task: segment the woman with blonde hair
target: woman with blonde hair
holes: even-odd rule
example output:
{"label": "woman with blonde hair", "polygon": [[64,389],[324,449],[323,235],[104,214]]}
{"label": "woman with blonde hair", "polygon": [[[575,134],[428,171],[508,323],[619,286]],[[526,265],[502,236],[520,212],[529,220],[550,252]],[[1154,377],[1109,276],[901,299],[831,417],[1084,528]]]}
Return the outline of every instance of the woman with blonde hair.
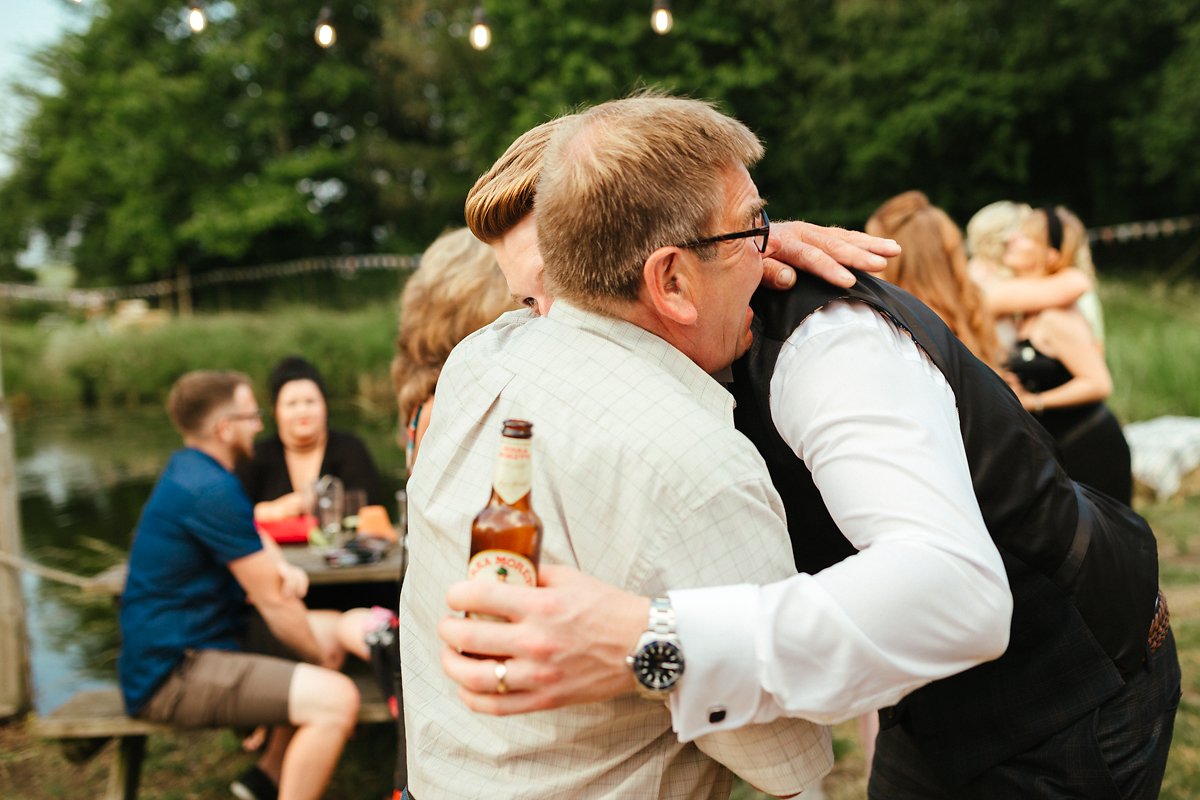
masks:
{"label": "woman with blonde hair", "polygon": [[1091,326],[1097,342],[1103,346],[1103,318],[1095,288],[1096,275],[1089,248],[1085,240],[1081,245],[1072,266],[1049,276],[1014,278],[1010,269],[1003,264],[1008,243],[1033,210],[1029,205],[1002,199],[984,206],[966,224],[966,242],[969,274],[983,290],[985,302],[996,318],[997,333],[1005,350],[1011,350],[1015,342],[1016,319],[1018,315],[1077,304]]}
{"label": "woman with blonde hair", "polygon": [[405,446],[408,469],[412,469],[421,440],[429,424],[435,387],[443,365],[453,348],[465,337],[495,320],[500,314],[520,307],[511,295],[490,247],[479,241],[465,227],[444,233],[427,248],[415,273],[409,278],[401,297],[397,351],[390,368],[399,407],[399,417],[406,430]]}
{"label": "woman with blonde hair", "polygon": [[[1008,362],[1008,381],[1022,403],[1057,441],[1065,469],[1074,480],[1087,484],[1128,505],[1131,501],[1132,485],[1130,451],[1119,423],[1104,402],[1112,391],[1112,379],[1089,322],[1075,306],[1025,314],[1018,326],[1018,342]],[[1033,210],[1009,242],[1004,262],[1017,278],[1053,276],[1075,265],[1079,249],[1086,246],[1086,232],[1079,218],[1063,207]]]}
{"label": "woman with blonde hair", "polygon": [[935,311],[953,332],[977,358],[996,369],[1003,363],[1003,352],[997,339],[991,313],[984,303],[981,291],[969,275],[962,235],[957,226],[943,210],[931,204],[923,192],[911,190],[891,198],[878,208],[868,220],[865,229],[868,234],[893,239],[901,245],[901,254],[890,259],[881,277],[911,293]]}

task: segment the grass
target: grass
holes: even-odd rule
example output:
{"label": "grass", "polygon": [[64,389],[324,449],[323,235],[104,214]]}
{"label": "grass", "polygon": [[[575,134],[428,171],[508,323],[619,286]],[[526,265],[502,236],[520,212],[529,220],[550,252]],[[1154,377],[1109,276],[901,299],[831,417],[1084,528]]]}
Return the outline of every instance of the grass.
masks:
{"label": "grass", "polygon": [[[41,323],[0,317],[0,346],[4,388],[17,415],[47,408],[90,406],[120,408],[160,404],[174,378],[190,368],[213,367],[243,370],[261,387],[271,365],[283,355],[300,352],[321,367],[333,397],[349,398],[370,408],[392,408],[388,371],[396,327],[394,295],[382,299],[376,294],[347,310],[316,309],[307,305],[274,306],[266,313],[236,311],[179,319],[154,330],[113,330],[102,321],[81,322],[64,315],[50,315]],[[1116,387],[1110,403],[1120,419],[1127,422],[1169,414],[1200,416],[1200,283],[1157,283],[1114,277],[1101,285],[1108,332],[1107,355]]]}
{"label": "grass", "polygon": [[1107,332],[1107,359],[1114,378],[1114,392],[1108,403],[1123,422],[1149,419],[1164,415],[1200,416],[1200,284],[1191,282],[1165,283],[1146,283],[1127,278],[1103,282],[1101,289]]}
{"label": "grass", "polygon": [[[227,786],[253,762],[254,756],[241,751],[239,740],[229,731],[203,731],[149,736],[138,796],[144,800],[184,800],[231,797]],[[115,743],[109,742],[96,756],[83,763],[71,763],[57,744],[30,737],[23,724],[0,726],[0,795],[7,800],[48,800],[55,798],[99,796],[107,780]],[[396,738],[394,730],[388,725],[374,725],[359,731],[346,747],[324,799],[328,800],[383,800],[390,797]]]}
{"label": "grass", "polygon": [[318,310],[306,307],[288,307],[266,315],[238,312],[178,319],[152,330],[113,330],[101,321],[81,323],[61,319],[57,324],[40,326],[6,323],[0,325],[5,390],[17,414],[50,408],[77,407],[122,408],[160,405],[174,380],[185,371],[198,368],[234,369],[247,373],[258,387],[265,385],[268,371],[280,357],[299,352],[319,366],[333,397],[353,398],[362,403],[393,407],[388,369],[394,348],[396,313],[390,304],[377,303],[351,311]]}

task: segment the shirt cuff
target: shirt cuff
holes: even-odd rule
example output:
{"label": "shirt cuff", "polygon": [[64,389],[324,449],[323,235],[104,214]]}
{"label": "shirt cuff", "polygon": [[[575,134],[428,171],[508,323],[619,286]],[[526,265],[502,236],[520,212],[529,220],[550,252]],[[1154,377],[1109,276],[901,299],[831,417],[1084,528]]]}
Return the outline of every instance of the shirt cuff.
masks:
{"label": "shirt cuff", "polygon": [[751,585],[733,586],[672,591],[668,593],[675,613],[677,630],[685,660],[684,674],[669,701],[674,730],[681,742],[689,742],[697,737],[717,731],[735,729],[752,722],[758,705],[760,692],[755,643],[755,636],[758,587]]}

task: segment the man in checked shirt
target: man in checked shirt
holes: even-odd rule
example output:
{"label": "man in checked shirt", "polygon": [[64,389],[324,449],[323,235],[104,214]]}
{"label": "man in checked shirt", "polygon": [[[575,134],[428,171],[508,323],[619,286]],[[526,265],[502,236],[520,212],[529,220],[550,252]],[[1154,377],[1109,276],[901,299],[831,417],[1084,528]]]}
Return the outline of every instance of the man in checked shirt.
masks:
{"label": "man in checked shirt", "polygon": [[[437,408],[409,486],[411,565],[401,600],[401,634],[410,795],[422,800],[441,797],[726,797],[732,770],[766,791],[790,796],[817,782],[831,764],[828,729],[803,720],[784,720],[679,742],[664,703],[672,678],[670,664],[647,660],[645,673],[656,673],[643,692],[529,717],[494,719],[471,714],[439,667],[442,647],[436,632],[447,587],[465,573],[469,521],[486,498],[501,420],[517,416],[534,422],[533,501],[545,525],[542,564],[569,564],[637,593],[661,594],[668,586],[770,581],[794,572],[781,503],[754,448],[732,428],[732,397],[709,373],[726,366],[749,345],[750,297],[762,278],[767,222],[763,203],[745,168],[761,155],[761,144],[744,126],[704,104],[670,98],[641,98],[597,108],[560,152],[562,193],[545,188],[538,208],[562,211],[565,252],[547,259],[547,273],[560,277],[556,304],[544,318],[515,311],[460,344],[441,373]],[[610,214],[629,223],[620,231],[603,231],[595,224]],[[746,232],[704,242],[714,229]],[[679,153],[683,163],[663,164],[662,152]],[[493,660],[493,682],[501,688],[503,674]],[[669,642],[669,611],[662,626]]]}

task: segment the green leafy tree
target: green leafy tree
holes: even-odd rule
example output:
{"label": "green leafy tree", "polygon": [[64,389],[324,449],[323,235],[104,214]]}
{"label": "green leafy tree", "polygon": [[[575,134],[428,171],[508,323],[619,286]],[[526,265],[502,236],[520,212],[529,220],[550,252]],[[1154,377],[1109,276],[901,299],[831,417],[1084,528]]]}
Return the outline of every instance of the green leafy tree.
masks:
{"label": "green leafy tree", "polygon": [[373,45],[378,39],[378,20],[369,4],[331,2],[339,31],[339,44],[325,52],[314,43],[312,9],[264,1],[210,4],[212,22],[202,34],[190,34],[179,7],[154,0],[124,0],[100,5],[90,27],[40,55],[39,63],[60,88],[52,94],[25,90],[37,105],[15,151],[16,170],[0,191],[0,201],[8,211],[0,224],[0,242],[6,259],[38,230],[57,244],[66,242],[79,272],[90,282],[142,280],[172,274],[182,265],[198,271],[218,264],[272,261],[301,256],[372,250],[388,233],[376,196],[378,183],[365,168],[363,154],[379,136],[379,83]]}
{"label": "green leafy tree", "polygon": [[961,220],[982,205],[1002,197],[1072,205],[1091,224],[1194,211],[1200,204],[1200,173],[1191,155],[1199,145],[1200,25],[1195,3],[1179,0],[1147,5],[1131,0],[755,0],[699,0],[677,5],[675,30],[660,37],[649,28],[649,3],[485,0],[495,36],[491,49],[476,53],[466,42],[475,0],[331,0],[339,43],[326,52],[313,43],[314,8],[260,0],[211,3],[213,22],[202,35],[189,35],[180,7],[157,0],[100,0],[93,25],[40,56],[40,63],[62,88],[53,94],[26,90],[36,108],[13,153],[17,170],[0,188],[0,270],[40,231],[91,283],[142,279],[229,264],[270,262],[299,256],[382,250],[417,251],[448,225],[461,223],[463,197],[474,179],[519,133],[557,114],[650,85],[711,100],[748,123],[767,142],[768,154],[754,176],[777,214],[859,227],[875,205],[896,192],[919,187]]}
{"label": "green leafy tree", "polygon": [[[1186,55],[1196,34],[1178,30],[1188,4],[1156,5],[1124,0],[1056,0],[1036,3],[1005,0],[834,0],[735,2],[700,0],[676,8],[676,26],[669,36],[655,36],[648,24],[648,8],[615,0],[582,4],[551,0],[533,6],[517,0],[489,0],[487,7],[495,33],[492,49],[474,54],[464,40],[470,3],[450,4],[419,40],[425,59],[440,66],[428,77],[474,172],[478,173],[520,132],[554,115],[651,85],[713,100],[748,123],[767,142],[768,155],[754,177],[780,213],[858,226],[878,203],[896,192],[919,186],[962,219],[987,202],[1004,197],[1070,204],[1091,221],[1114,221],[1151,213],[1180,213],[1200,202],[1197,184],[1171,171],[1194,141],[1195,57]],[[1143,132],[1139,122],[1149,113],[1156,124]],[[1160,177],[1148,183],[1145,164]]]}

